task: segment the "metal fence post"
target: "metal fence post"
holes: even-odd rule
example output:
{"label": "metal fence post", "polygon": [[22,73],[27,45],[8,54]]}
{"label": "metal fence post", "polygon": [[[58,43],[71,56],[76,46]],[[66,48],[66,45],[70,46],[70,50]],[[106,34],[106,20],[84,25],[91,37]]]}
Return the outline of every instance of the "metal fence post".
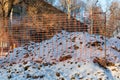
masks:
{"label": "metal fence post", "polygon": [[105,53],[104,51],[105,61],[106,59],[106,12],[104,13],[105,15],[105,34],[104,32],[105,36]]}

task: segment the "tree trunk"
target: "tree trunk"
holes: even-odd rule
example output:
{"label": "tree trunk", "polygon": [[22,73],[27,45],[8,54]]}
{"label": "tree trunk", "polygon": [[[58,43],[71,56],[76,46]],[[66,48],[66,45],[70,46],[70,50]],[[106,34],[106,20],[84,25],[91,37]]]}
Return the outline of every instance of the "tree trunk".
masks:
{"label": "tree trunk", "polygon": [[8,9],[7,16],[5,17],[10,17],[10,15],[13,5],[14,0],[8,0]]}

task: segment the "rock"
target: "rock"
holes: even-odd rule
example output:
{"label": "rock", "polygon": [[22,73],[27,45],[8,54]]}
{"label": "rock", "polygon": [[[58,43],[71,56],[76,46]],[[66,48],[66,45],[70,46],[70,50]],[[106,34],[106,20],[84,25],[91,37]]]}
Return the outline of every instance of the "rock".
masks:
{"label": "rock", "polygon": [[102,80],[102,78],[97,79],[100,80]]}
{"label": "rock", "polygon": [[25,54],[24,57],[24,58],[28,58],[29,56],[29,54]]}
{"label": "rock", "polygon": [[78,69],[79,68],[82,66],[78,65]]}
{"label": "rock", "polygon": [[27,61],[23,61],[24,66],[26,63],[27,65]]}
{"label": "rock", "polygon": [[38,76],[32,76],[33,79],[38,79],[40,77]]}
{"label": "rock", "polygon": [[75,45],[74,44],[74,48],[75,50],[79,49],[79,47]]}
{"label": "rock", "polygon": [[43,60],[40,58],[38,59],[34,59],[33,61],[37,63],[42,63]]}
{"label": "rock", "polygon": [[94,41],[96,42],[89,42],[85,45],[87,46],[91,46],[96,47],[101,46],[102,43],[102,45],[105,44],[99,41]]}
{"label": "rock", "polygon": [[59,44],[60,45],[62,45],[61,41]]}
{"label": "rock", "polygon": [[71,77],[71,80],[75,80],[75,77]]}
{"label": "rock", "polygon": [[72,42],[75,42],[76,38],[77,37],[73,37],[72,40]]}
{"label": "rock", "polygon": [[63,77],[59,79],[61,80],[66,80],[63,78]]}
{"label": "rock", "polygon": [[120,39],[120,36],[117,36],[118,39]]}
{"label": "rock", "polygon": [[28,68],[31,66],[25,66],[24,69],[25,71],[29,69]]}
{"label": "rock", "polygon": [[30,78],[33,77],[29,74],[27,74],[26,78]]}
{"label": "rock", "polygon": [[44,78],[45,75],[40,75],[40,78]]}
{"label": "rock", "polygon": [[56,76],[59,77],[60,77],[60,73],[58,72],[56,72]]}
{"label": "rock", "polygon": [[50,65],[50,63],[43,63],[44,66],[46,66]]}
{"label": "rock", "polygon": [[8,75],[8,79],[11,79],[13,77],[10,75]]}

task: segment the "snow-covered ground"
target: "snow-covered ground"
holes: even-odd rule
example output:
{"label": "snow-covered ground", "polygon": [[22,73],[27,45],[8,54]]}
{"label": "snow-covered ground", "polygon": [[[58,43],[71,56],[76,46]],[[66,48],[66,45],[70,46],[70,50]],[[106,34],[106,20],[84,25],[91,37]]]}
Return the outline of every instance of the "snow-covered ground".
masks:
{"label": "snow-covered ground", "polygon": [[[16,48],[12,51],[10,51],[8,55],[6,57],[0,58],[0,80],[120,80],[120,41],[119,37],[109,38],[111,39],[106,39],[106,46],[107,60],[111,61],[111,62],[115,63],[115,66],[109,66],[105,69],[97,64],[93,63],[94,56],[95,57],[104,57],[105,49],[105,42],[104,44],[105,39],[103,36],[99,35],[91,35],[87,33],[79,32],[70,32],[62,31],[61,33],[54,35],[54,37],[49,40],[42,41],[41,43],[37,43],[31,42],[22,46],[23,47]],[[64,60],[64,56],[69,56],[68,59]]]}

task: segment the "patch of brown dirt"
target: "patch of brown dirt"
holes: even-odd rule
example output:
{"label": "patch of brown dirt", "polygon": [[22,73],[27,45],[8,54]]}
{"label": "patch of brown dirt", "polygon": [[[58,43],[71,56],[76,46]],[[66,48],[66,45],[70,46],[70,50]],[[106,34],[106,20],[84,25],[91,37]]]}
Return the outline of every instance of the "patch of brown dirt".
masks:
{"label": "patch of brown dirt", "polygon": [[64,61],[72,58],[72,56],[70,55],[64,55],[66,56],[61,56],[59,59],[59,61]]}
{"label": "patch of brown dirt", "polygon": [[104,59],[105,58],[101,58],[95,57],[93,61],[94,63],[98,63],[101,67],[106,68],[108,67],[106,66],[115,66],[115,64],[109,61]]}
{"label": "patch of brown dirt", "polygon": [[110,47],[113,49],[119,52],[120,52],[120,48],[119,50],[117,47]]}

